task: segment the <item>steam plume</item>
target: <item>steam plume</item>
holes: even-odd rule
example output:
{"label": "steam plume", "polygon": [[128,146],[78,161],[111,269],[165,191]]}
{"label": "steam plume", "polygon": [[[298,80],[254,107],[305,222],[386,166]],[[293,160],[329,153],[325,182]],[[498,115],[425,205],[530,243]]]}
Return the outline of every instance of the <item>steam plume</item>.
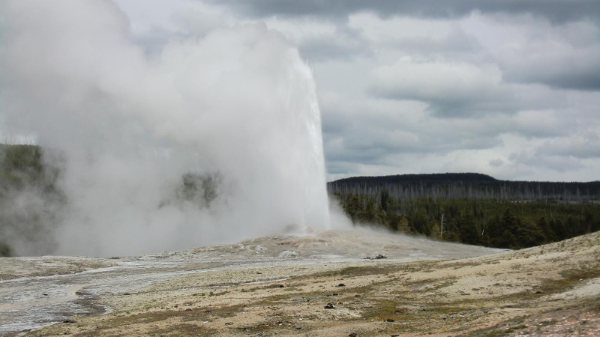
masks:
{"label": "steam plume", "polygon": [[0,114],[3,129],[15,134],[33,135],[46,151],[46,165],[59,168],[58,186],[67,201],[51,232],[58,247],[49,253],[101,255],[133,254],[228,241],[280,231],[287,227],[327,227],[329,223],[319,111],[311,71],[301,60],[297,51],[278,34],[259,24],[214,29],[201,36],[171,40],[157,53],[148,54],[131,40],[127,19],[112,2],[101,0],[7,0],[0,3]]}

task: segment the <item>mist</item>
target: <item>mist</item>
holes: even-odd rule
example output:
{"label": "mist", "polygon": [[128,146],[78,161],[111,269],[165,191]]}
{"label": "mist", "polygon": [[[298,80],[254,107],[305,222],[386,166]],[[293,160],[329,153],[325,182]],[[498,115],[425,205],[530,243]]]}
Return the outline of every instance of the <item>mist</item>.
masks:
{"label": "mist", "polygon": [[[111,1],[99,0],[12,0],[0,2],[0,121],[2,133],[31,138],[44,149],[44,164],[57,170],[56,184],[64,204],[50,207],[55,213],[34,230],[45,232],[43,250],[27,244],[15,247],[18,254],[119,255],[132,255],[235,241],[245,238],[287,231],[304,232],[310,229],[327,229],[330,225],[326,187],[320,115],[312,73],[295,48],[280,35],[260,24],[235,24],[169,40],[156,52],[148,53],[132,39],[128,18]],[[31,213],[49,205],[37,196],[9,205],[14,212]]]}

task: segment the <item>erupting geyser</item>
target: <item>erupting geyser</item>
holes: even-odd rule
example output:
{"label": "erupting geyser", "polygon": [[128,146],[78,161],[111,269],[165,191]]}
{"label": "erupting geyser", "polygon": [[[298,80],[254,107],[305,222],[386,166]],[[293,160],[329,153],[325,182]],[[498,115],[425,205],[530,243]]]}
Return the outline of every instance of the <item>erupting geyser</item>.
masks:
{"label": "erupting geyser", "polygon": [[[136,254],[229,241],[281,231],[286,228],[328,227],[329,219],[319,110],[311,71],[302,61],[297,51],[280,36],[261,25],[244,25],[214,29],[200,36],[178,37],[161,46],[160,52],[148,54],[131,39],[127,19],[113,3],[102,0],[10,0],[0,2],[0,114],[3,131],[18,135],[32,135],[46,151],[44,158],[48,167],[56,167],[60,173],[57,184],[65,200],[47,224],[54,246],[48,253],[102,255]],[[30,198],[22,203],[23,211],[45,205],[44,200],[33,202]]]}

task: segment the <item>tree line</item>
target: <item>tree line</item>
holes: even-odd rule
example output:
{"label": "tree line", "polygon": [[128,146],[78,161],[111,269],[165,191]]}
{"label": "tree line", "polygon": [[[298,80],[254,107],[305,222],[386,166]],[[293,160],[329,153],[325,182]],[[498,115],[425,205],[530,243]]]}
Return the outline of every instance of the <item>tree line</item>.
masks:
{"label": "tree line", "polygon": [[[10,145],[0,144],[0,257],[15,255],[15,245],[33,245],[38,242],[50,243],[50,229],[57,221],[58,213],[65,201],[65,195],[55,186],[60,173],[58,169],[44,164],[44,153],[40,147],[32,145]],[[40,253],[44,252],[40,246]]]}
{"label": "tree line", "polygon": [[[54,234],[60,224],[69,201],[67,196],[60,188],[58,183],[64,164],[60,153],[56,151],[47,151],[35,145],[12,145],[0,144],[0,257],[19,255],[25,246],[28,253],[36,255],[49,253],[55,249],[56,245]],[[179,183],[174,186],[171,194],[167,194],[156,207],[159,208],[172,204],[184,205],[206,209],[218,196],[222,177],[217,173],[202,173],[188,172],[183,174]]]}
{"label": "tree line", "polygon": [[472,174],[428,175],[419,180],[419,175],[395,176],[395,183],[388,178],[380,181],[375,177],[332,182],[328,185],[330,193],[335,196],[354,223],[368,223],[382,226],[394,231],[423,235],[436,239],[494,247],[518,249],[556,241],[595,231],[600,230],[600,202],[597,196],[596,183],[547,183],[498,181],[488,176]]}
{"label": "tree line", "polygon": [[328,183],[328,190],[334,194],[346,194],[377,195],[384,191],[395,198],[402,199],[428,198],[439,199],[488,199],[513,201],[518,200],[538,200],[577,201],[600,200],[600,181],[586,182],[543,182],[498,180],[490,176],[476,173],[446,173],[444,174],[414,174],[373,177],[353,177],[338,180]]}

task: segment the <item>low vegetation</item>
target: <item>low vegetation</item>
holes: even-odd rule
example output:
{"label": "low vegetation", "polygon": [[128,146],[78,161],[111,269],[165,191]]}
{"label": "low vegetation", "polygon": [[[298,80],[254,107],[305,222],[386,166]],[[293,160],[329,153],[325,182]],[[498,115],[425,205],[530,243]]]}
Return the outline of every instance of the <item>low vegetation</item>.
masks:
{"label": "low vegetation", "polygon": [[518,249],[557,241],[600,230],[600,206],[595,183],[575,183],[571,184],[499,182],[490,177],[468,174],[464,175],[413,175],[407,180],[400,179],[383,185],[373,177],[366,180],[330,183],[329,189],[355,224],[363,223],[374,224],[399,232],[423,235],[437,239],[494,247]]}
{"label": "low vegetation", "polygon": [[59,174],[59,170],[44,164],[44,153],[39,147],[30,145],[0,145],[0,256],[10,256],[16,253],[18,246],[26,245],[37,246],[39,248],[31,248],[32,252],[46,253],[53,244],[48,232],[49,227],[55,222],[57,213],[64,202],[64,195],[55,187]]}
{"label": "low vegetation", "polygon": [[[53,253],[56,246],[54,232],[60,221],[68,202],[67,196],[61,191],[57,182],[63,170],[63,159],[56,153],[46,151],[35,145],[0,145],[0,256],[11,256],[25,253],[29,255],[41,255]],[[207,208],[218,196],[222,178],[218,173],[202,174],[188,172],[181,177],[180,185],[174,186],[171,195],[166,196],[157,207],[162,207],[172,204],[188,207]]]}

